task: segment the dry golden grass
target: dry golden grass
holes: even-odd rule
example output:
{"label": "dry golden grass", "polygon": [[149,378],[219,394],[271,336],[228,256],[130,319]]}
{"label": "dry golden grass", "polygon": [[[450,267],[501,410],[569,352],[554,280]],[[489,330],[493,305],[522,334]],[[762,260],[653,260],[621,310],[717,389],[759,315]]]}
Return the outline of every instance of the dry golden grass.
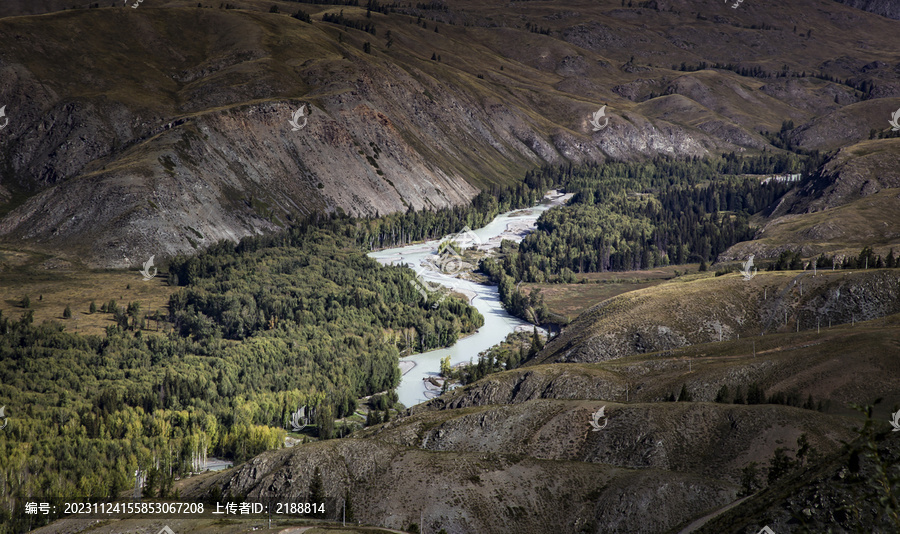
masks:
{"label": "dry golden grass", "polygon": [[761,237],[757,240],[746,243],[743,247],[751,247],[758,243],[776,247],[786,243],[800,243],[804,250],[812,254],[823,252],[848,256],[858,256],[862,247],[861,242],[871,246],[881,255],[886,256],[892,247],[896,253],[900,251],[896,236],[896,213],[900,210],[899,189],[886,189],[847,204],[823,211],[779,218],[767,225]]}
{"label": "dry golden grass", "polygon": [[652,281],[631,282],[627,281],[596,284],[522,284],[523,293],[530,293],[536,290],[542,294],[545,302],[552,313],[565,317],[569,323],[585,310],[602,301],[627,292],[660,284],[663,281]]}
{"label": "dry golden grass", "polygon": [[457,399],[469,395],[480,400],[490,392],[490,403],[502,403],[510,392],[536,391],[547,398],[602,400],[623,403],[652,403],[664,400],[671,394],[678,395],[683,384],[697,402],[712,402],[722,386],[728,386],[731,396],[739,386],[745,396],[751,383],[759,385],[768,394],[796,392],[804,403],[811,395],[816,404],[823,402],[829,414],[858,417],[858,413],[850,408],[850,403],[867,404],[880,397],[884,400],[876,409],[875,416],[885,422],[900,404],[900,393],[896,386],[900,378],[897,358],[900,351],[900,314],[881,319],[796,333],[777,333],[696,345],[660,352],[634,355],[598,363],[581,363],[529,364],[518,369],[490,375],[483,380],[442,397],[447,405],[469,405]]}
{"label": "dry golden grass", "polygon": [[[44,321],[56,321],[64,325],[67,330],[87,334],[102,334],[107,326],[115,325],[112,314],[106,313],[89,313],[90,302],[94,301],[98,309],[110,300],[115,300],[121,307],[135,301],[140,302],[142,312],[146,316],[158,310],[166,314],[169,296],[177,289],[167,285],[163,277],[159,276],[149,281],[144,281],[138,271],[121,271],[89,270],[68,262],[29,252],[0,250],[0,310],[6,318],[19,319],[26,310],[21,304],[23,297],[27,295],[30,300],[30,309],[34,311],[34,323],[39,324]],[[63,319],[63,311],[69,305],[72,311],[72,319]],[[155,331],[156,324],[148,321],[147,331]]]}
{"label": "dry golden grass", "polygon": [[527,295],[536,290],[540,291],[550,311],[571,321],[584,311],[602,301],[628,292],[658,285],[684,273],[697,273],[698,264],[685,264],[687,265],[669,266],[640,271],[608,272],[578,274],[578,278],[586,281],[585,283],[563,284],[522,284],[521,289]]}

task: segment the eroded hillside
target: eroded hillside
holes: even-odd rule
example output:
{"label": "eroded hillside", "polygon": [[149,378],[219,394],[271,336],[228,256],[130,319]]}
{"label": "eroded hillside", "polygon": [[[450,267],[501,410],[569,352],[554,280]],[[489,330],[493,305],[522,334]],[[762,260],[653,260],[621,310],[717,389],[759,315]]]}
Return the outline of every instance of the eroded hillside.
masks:
{"label": "eroded hillside", "polygon": [[[260,503],[276,497],[301,499],[308,493],[317,466],[335,511],[349,497],[361,521],[397,528],[424,520],[427,529],[451,532],[546,532],[549,524],[563,532],[678,532],[690,525],[695,529],[711,518],[709,532],[737,532],[766,523],[789,526],[803,507],[838,500],[861,490],[858,474],[839,486],[825,485],[825,476],[848,477],[846,444],[854,441],[859,420],[846,405],[884,394],[897,403],[892,353],[882,349],[897,346],[896,314],[886,320],[841,327],[827,333],[769,334],[758,338],[758,352],[745,354],[735,341],[700,345],[669,353],[629,357],[599,364],[560,364],[533,366],[493,375],[418,407],[395,420],[357,432],[349,439],[304,445],[264,454],[233,471],[185,483],[181,494],[195,500],[229,494]],[[753,488],[754,497],[744,500],[748,465],[757,465],[763,480],[779,450],[787,452],[787,471]],[[840,520],[815,507],[815,522],[831,526],[853,523],[846,513]],[[748,382],[763,391],[763,403],[734,400],[747,392]],[[683,386],[691,393],[691,401],[665,402],[666,394]],[[804,406],[778,405],[779,391],[797,397]],[[815,480],[817,486],[807,490],[799,480]],[[602,420],[594,419],[602,407]]]}
{"label": "eroded hillside", "polygon": [[[385,13],[346,6],[342,9],[349,24],[372,24],[371,33],[321,20],[340,11],[328,6],[274,2],[238,2],[233,10],[172,1],[3,18],[0,97],[10,120],[0,141],[5,156],[0,184],[0,234],[8,244],[61,254],[91,266],[134,266],[139,258],[189,252],[219,240],[272,231],[312,212],[338,210],[363,215],[464,204],[480,187],[512,181],[534,165],[662,155],[701,156],[727,151],[773,149],[764,133],[793,120],[795,143],[808,149],[864,140],[872,129],[886,129],[887,103],[900,95],[895,52],[888,47],[894,22],[832,2],[822,2],[819,10],[784,5],[777,14],[749,3],[739,11],[717,4],[628,9],[615,2],[503,7],[465,2],[437,10],[407,8]],[[609,125],[595,133],[590,124],[591,113],[606,103]],[[856,46],[847,46],[860,23],[868,33]],[[303,127],[295,131],[289,122],[304,104]],[[311,24],[290,17],[299,7],[311,13]],[[840,129],[821,121],[840,113]],[[59,8],[51,2],[33,6],[37,11]]]}

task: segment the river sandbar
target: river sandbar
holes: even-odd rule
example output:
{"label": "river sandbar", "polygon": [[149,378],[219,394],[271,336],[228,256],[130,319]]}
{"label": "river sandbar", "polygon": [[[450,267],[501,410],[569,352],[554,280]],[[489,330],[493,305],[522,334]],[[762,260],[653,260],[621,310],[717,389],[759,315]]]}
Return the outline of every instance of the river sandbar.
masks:
{"label": "river sandbar", "polygon": [[401,375],[405,375],[414,368],[418,365],[412,360],[401,359],[399,362],[399,367],[401,371]]}

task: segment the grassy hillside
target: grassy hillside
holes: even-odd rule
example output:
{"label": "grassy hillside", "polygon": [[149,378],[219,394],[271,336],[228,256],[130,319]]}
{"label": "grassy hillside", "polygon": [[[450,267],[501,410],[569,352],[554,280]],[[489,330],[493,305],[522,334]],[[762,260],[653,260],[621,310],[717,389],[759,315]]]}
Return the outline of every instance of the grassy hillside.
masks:
{"label": "grassy hillside", "polygon": [[579,279],[579,283],[566,284],[564,283],[524,284],[520,286],[523,293],[528,295],[535,290],[542,295],[553,318],[563,323],[568,323],[584,311],[597,303],[624,293],[657,285],[676,276],[676,271],[697,271],[697,264],[676,265],[637,271],[623,271],[599,273],[580,273],[575,276]]}
{"label": "grassy hillside", "polygon": [[[355,435],[435,451],[490,452],[521,455],[544,459],[574,460],[640,469],[658,469],[715,477],[740,485],[741,468],[753,461],[765,464],[779,445],[793,446],[804,432],[815,448],[824,453],[837,450],[842,440],[850,439],[853,419],[792,407],[773,405],[736,405],[695,402],[618,403],[605,400],[559,400],[537,399],[505,404],[421,412],[380,428],[362,431]],[[600,433],[592,431],[590,416],[604,405],[606,426]]]}
{"label": "grassy hillside", "polygon": [[586,311],[546,347],[534,363],[593,361],[602,361],[638,353],[650,353],[719,340],[740,341],[742,347],[750,343],[754,336],[812,330],[886,316],[900,311],[900,291],[895,268],[845,271],[792,271],[760,272],[747,282],[737,272],[716,277],[714,273],[702,273],[680,277],[655,287],[630,292],[605,301]]}
{"label": "grassy hillside", "polygon": [[[831,255],[857,255],[862,246],[871,246],[885,257],[891,249],[900,250],[900,229],[893,214],[900,210],[900,139],[881,139],[864,141],[842,148],[827,160],[814,180],[790,192],[771,210],[758,216],[755,221],[760,231],[754,239],[735,245],[718,258],[724,261],[738,259],[743,260],[751,254],[761,257],[773,257],[785,250],[797,251],[807,258],[824,253]],[[900,100],[883,104],[900,106]]]}
{"label": "grassy hillside", "polygon": [[[771,334],[758,339],[758,355],[744,354],[735,341],[700,345],[661,355],[641,355],[598,364],[561,364],[534,366],[497,374],[437,399],[393,421],[358,432],[351,439],[267,453],[235,471],[185,485],[186,494],[194,497],[228,491],[246,493],[251,500],[266,499],[269,492],[303,496],[313,466],[322,466],[328,494],[340,497],[348,488],[355,506],[368,520],[393,527],[415,519],[415,510],[425,510],[426,519],[436,513],[441,519],[429,526],[450,531],[507,532],[511,525],[522,532],[545,532],[548,525],[558,525],[567,532],[578,532],[569,521],[559,521],[550,504],[592,532],[675,532],[707,514],[713,516],[744,494],[748,466],[755,466],[755,481],[749,487],[754,496],[740,505],[708,532],[743,532],[742,527],[772,519],[773,495],[796,495],[811,473],[823,473],[835,465],[847,465],[841,443],[852,441],[861,416],[846,407],[849,402],[867,402],[884,393],[895,396],[876,411],[876,429],[885,430],[890,403],[897,403],[892,352],[884,352],[884,346],[897,346],[897,315],[883,325],[878,322],[835,328],[827,334]],[[739,404],[710,401],[723,385],[745,387],[754,382],[769,396],[787,392],[824,400],[822,410],[773,404]],[[529,498],[538,516],[506,514],[503,527],[489,520],[521,498]],[[625,492],[613,498],[607,490],[592,492],[582,484],[590,479]],[[660,402],[683,385],[694,398],[689,402]],[[604,429],[592,432],[590,415],[605,406]],[[664,479],[679,490],[648,496]],[[780,449],[787,452],[784,471],[774,470]],[[518,489],[497,487],[501,480],[518,483]],[[701,489],[717,493],[697,501]],[[491,492],[503,494],[501,502],[486,497]],[[538,466],[552,460],[553,468],[543,472]],[[565,478],[565,492],[551,490]],[[384,508],[382,498],[395,499],[394,504]],[[685,486],[685,476],[702,476]],[[847,342],[860,351],[848,354]]]}
{"label": "grassy hillside", "polygon": [[883,417],[892,405],[900,402],[900,395],[894,386],[898,378],[895,363],[900,339],[897,328],[900,316],[894,315],[883,319],[798,333],[771,334],[753,338],[701,344],[662,352],[634,355],[594,364],[585,363],[529,365],[510,371],[494,374],[476,383],[458,389],[414,410],[519,403],[541,398],[560,399],[607,399],[619,402],[659,402],[679,393],[684,385],[695,401],[714,402],[724,385],[730,391],[725,403],[731,403],[740,387],[745,403],[749,384],[754,383],[769,397],[779,393],[792,393],[805,403],[811,395],[816,408],[821,401],[830,413],[849,414],[848,407],[851,403],[864,404],[881,397],[885,402],[877,414]]}
{"label": "grassy hillside", "polygon": [[[72,263],[42,254],[24,251],[3,250],[0,254],[0,312],[7,318],[17,319],[23,314],[33,311],[33,321],[38,324],[48,321],[55,321],[65,326],[67,330],[89,335],[102,335],[107,327],[117,325],[112,313],[101,313],[100,309],[112,299],[126,307],[129,302],[140,302],[147,315],[152,315],[158,310],[163,317],[168,317],[168,301],[175,288],[166,284],[162,276],[145,281],[139,271],[90,270],[78,263]],[[146,324],[147,332],[156,332],[157,323],[151,321]],[[71,309],[72,315],[69,319],[63,315],[67,306]],[[28,308],[23,307],[23,300],[27,296],[30,303]],[[96,304],[97,311],[91,313],[91,302]],[[163,321],[164,331],[169,326]]]}

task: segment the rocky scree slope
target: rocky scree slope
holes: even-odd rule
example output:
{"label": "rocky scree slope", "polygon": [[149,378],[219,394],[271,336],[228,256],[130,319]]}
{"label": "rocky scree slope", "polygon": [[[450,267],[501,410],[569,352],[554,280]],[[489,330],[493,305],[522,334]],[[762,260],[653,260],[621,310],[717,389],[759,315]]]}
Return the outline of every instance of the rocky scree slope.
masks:
{"label": "rocky scree slope", "polygon": [[[538,534],[547,532],[548,527],[561,532],[622,532],[649,533],[663,532],[687,521],[697,511],[719,507],[733,497],[736,487],[726,482],[688,474],[671,473],[650,469],[632,470],[594,463],[540,460],[523,456],[492,453],[438,452],[390,444],[379,440],[349,438],[266,452],[237,468],[202,481],[188,483],[182,490],[182,498],[201,499],[217,494],[240,495],[251,501],[304,502],[316,467],[320,471],[325,495],[329,496],[326,516],[338,517],[342,498],[349,494],[357,520],[401,530],[423,518],[426,531],[444,530],[453,534],[472,532],[494,533],[521,532]],[[646,506],[657,511],[648,516]]]}
{"label": "rocky scree slope", "polygon": [[[890,472],[900,463],[900,444],[885,422],[878,421],[872,434],[874,449],[857,440],[820,464],[808,467],[747,499],[713,519],[694,532],[698,534],[717,534],[723,532],[747,532],[766,524],[776,532],[828,532],[836,534],[846,534],[860,532],[883,533],[896,532],[900,524],[895,513],[885,513],[885,505],[872,505],[887,497],[885,490],[890,484],[880,485],[887,480],[881,475],[886,472],[894,479],[893,494],[896,498],[896,474]],[[868,454],[877,449],[881,466]]]}
{"label": "rocky scree slope", "polygon": [[[803,409],[774,405],[739,405],[692,402],[618,404],[602,400],[556,400],[540,399],[515,404],[421,412],[375,428],[362,431],[358,436],[436,451],[477,452],[511,454],[550,460],[566,460],[607,464],[630,469],[655,469],[717,477],[739,485],[741,470],[751,459],[765,462],[781,444],[793,445],[803,432],[820,452],[836,451],[841,441],[851,437],[852,420]],[[603,431],[592,431],[590,416],[604,405]]]}

